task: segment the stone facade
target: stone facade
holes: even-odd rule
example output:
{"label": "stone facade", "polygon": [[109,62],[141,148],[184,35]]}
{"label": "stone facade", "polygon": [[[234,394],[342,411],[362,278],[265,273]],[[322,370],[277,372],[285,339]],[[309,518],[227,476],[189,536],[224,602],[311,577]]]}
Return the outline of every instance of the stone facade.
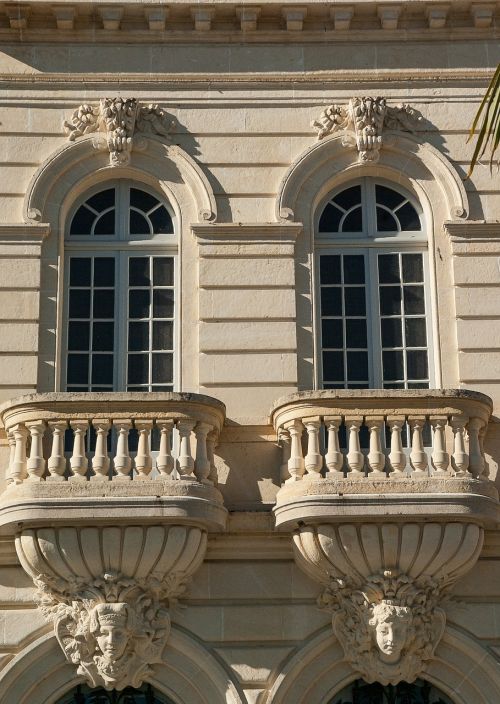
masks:
{"label": "stone facade", "polygon": [[[330,704],[354,696],[349,688],[355,680],[395,687],[414,680],[455,704],[497,704],[500,699],[500,550],[498,486],[500,382],[500,180],[482,163],[465,179],[473,148],[466,136],[493,69],[500,59],[498,5],[484,2],[262,2],[258,4],[115,1],[56,3],[33,1],[0,4],[0,483],[0,704],[61,704],[78,685],[110,691],[150,684],[171,704]],[[378,231],[370,251],[423,257],[425,280],[429,381],[373,388],[375,382],[323,389],[321,365],[321,326],[320,281],[319,256],[373,256],[360,238],[324,237],[319,219],[327,201],[355,183],[372,194],[378,185],[404,195],[422,225],[397,244]],[[70,381],[69,298],[78,290],[106,292],[92,314],[115,293],[113,380]],[[70,271],[70,258],[113,260],[113,283],[99,286],[94,262],[92,284],[78,284]],[[132,317],[128,288],[134,297],[174,291],[173,313]],[[172,343],[151,347],[125,341],[145,320],[148,327],[174,318]],[[85,205],[108,188],[117,188],[112,211],[124,226],[115,239],[97,230],[106,210]],[[145,252],[153,271],[149,284],[132,283],[130,262]],[[142,354],[151,359],[149,384],[131,380]],[[156,264],[163,257],[176,283],[155,283]],[[90,233],[71,230],[81,208],[94,222]],[[97,344],[80,354],[80,367],[109,349]],[[142,209],[132,203],[134,187],[157,203]],[[135,235],[130,210],[152,229]],[[159,202],[170,227],[154,224]],[[380,278],[366,298],[375,307]],[[370,365],[378,353],[368,340]]]}

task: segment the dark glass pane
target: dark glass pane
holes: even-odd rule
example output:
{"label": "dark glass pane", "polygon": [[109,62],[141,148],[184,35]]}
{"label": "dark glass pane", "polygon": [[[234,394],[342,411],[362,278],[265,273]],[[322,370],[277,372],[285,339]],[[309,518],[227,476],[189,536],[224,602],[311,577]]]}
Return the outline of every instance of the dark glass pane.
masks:
{"label": "dark glass pane", "polygon": [[114,322],[95,322],[93,325],[93,340],[92,349],[95,351],[113,351],[114,347]]}
{"label": "dark glass pane", "polygon": [[[429,388],[429,383],[427,382],[421,382],[411,383],[411,382],[407,384],[409,390],[410,389],[425,389]],[[430,443],[426,443],[429,444],[430,446]]]}
{"label": "dark glass pane", "polygon": [[149,217],[153,226],[153,234],[172,234],[174,231],[172,219],[168,211],[164,206],[160,206],[148,216]]}
{"label": "dark glass pane", "polygon": [[134,188],[130,188],[130,205],[139,209],[145,212],[149,211],[156,206],[159,202],[157,198],[150,194],[141,190]]}
{"label": "dark glass pane", "polygon": [[71,290],[69,298],[69,318],[90,318],[90,290]]}
{"label": "dark glass pane", "polygon": [[98,212],[102,212],[102,211],[115,205],[115,189],[111,188],[100,192],[90,197],[86,202],[93,208]]}
{"label": "dark glass pane", "polygon": [[349,381],[368,381],[368,352],[353,352],[347,351],[347,377]]}
{"label": "dark glass pane", "polygon": [[168,383],[173,381],[173,359],[172,354],[163,354],[153,353],[152,358],[152,383]]}
{"label": "dark glass pane", "polygon": [[330,232],[333,233],[338,232],[340,222],[343,212],[330,203],[326,205],[320,218],[318,229],[320,233],[326,233]]}
{"label": "dark glass pane", "polygon": [[174,294],[173,290],[163,289],[159,289],[153,291],[153,318],[172,318],[174,311],[174,304],[173,300]]}
{"label": "dark glass pane", "polygon": [[321,312],[324,317],[330,315],[337,316],[342,315],[342,298],[341,294],[342,290],[340,287],[333,287],[331,288],[321,287]]}
{"label": "dark glass pane", "polygon": [[94,257],[94,286],[98,287],[102,286],[105,287],[109,286],[110,287],[114,286],[115,278],[115,262],[114,258],[108,257]]}
{"label": "dark glass pane", "polygon": [[349,213],[345,218],[342,225],[342,232],[350,232],[354,233],[362,231],[362,210],[361,206],[360,206]]}
{"label": "dark glass pane", "polygon": [[129,291],[129,318],[147,318],[150,314],[150,290],[136,289]]}
{"label": "dark glass pane", "polygon": [[335,196],[332,200],[339,205],[345,210],[349,210],[353,206],[361,203],[361,185],[357,185],[346,189]]}
{"label": "dark glass pane", "polygon": [[419,231],[421,228],[420,220],[414,206],[407,202],[401,207],[395,213],[400,222],[402,232],[403,231]]}
{"label": "dark glass pane", "polygon": [[392,210],[405,200],[404,196],[390,188],[380,185],[376,185],[376,200],[377,204],[383,205]]}
{"label": "dark glass pane", "polygon": [[427,352],[424,350],[414,350],[412,351],[407,351],[407,375],[409,379],[428,379],[428,369]]}
{"label": "dark glass pane", "polygon": [[83,205],[76,211],[76,212],[72,220],[70,231],[70,235],[90,235],[92,227],[95,218],[95,214]]}
{"label": "dark glass pane", "polygon": [[93,304],[93,317],[96,319],[110,319],[114,318],[114,290],[100,290],[98,289],[94,291]]}
{"label": "dark glass pane", "polygon": [[403,283],[423,283],[424,279],[423,264],[423,259],[421,254],[402,254]]}
{"label": "dark glass pane", "polygon": [[148,222],[145,217],[136,211],[131,209],[130,214],[129,226],[131,235],[135,235],[150,234],[150,227]]}
{"label": "dark glass pane", "polygon": [[341,319],[324,319],[322,322],[322,344],[323,348],[334,348],[341,349],[344,347],[343,334],[343,324]]}
{"label": "dark glass pane", "polygon": [[88,376],[89,356],[85,354],[68,354],[67,363],[67,384],[88,384]]}
{"label": "dark glass pane", "polygon": [[344,389],[345,387],[343,382],[339,383],[335,383],[325,382],[322,384],[322,388],[327,389]]}
{"label": "dark glass pane", "polygon": [[365,270],[364,257],[361,255],[346,255],[343,257],[344,273],[344,283],[349,284],[365,284]]}
{"label": "dark glass pane", "polygon": [[378,257],[379,283],[400,283],[400,277],[399,256],[396,254],[386,254],[384,255],[379,255]]}
{"label": "dark glass pane", "polygon": [[99,218],[95,225],[94,230],[94,235],[113,235],[115,232],[115,211],[113,210],[107,212]]}
{"label": "dark glass pane", "polygon": [[400,382],[402,383],[384,383],[383,386],[384,389],[404,389],[405,387],[404,383]]}
{"label": "dark glass pane", "polygon": [[173,323],[169,321],[153,321],[153,349],[158,350],[173,350]]}
{"label": "dark glass pane", "polygon": [[393,318],[389,319],[381,319],[381,325],[382,347],[387,348],[399,347],[402,346],[402,322],[400,318]]}
{"label": "dark glass pane", "polygon": [[379,289],[380,301],[380,309],[381,315],[399,315],[401,312],[401,291],[399,287],[395,286],[385,286]]}
{"label": "dark glass pane", "polygon": [[346,319],[346,348],[367,348],[367,327],[366,320],[362,319]]}
{"label": "dark glass pane", "polygon": [[425,347],[427,344],[425,319],[421,318],[407,318],[405,321],[405,325],[406,347]]}
{"label": "dark glass pane", "polygon": [[395,219],[391,213],[380,207],[376,207],[377,215],[377,230],[380,232],[398,232],[398,225]]}
{"label": "dark glass pane", "polygon": [[405,314],[409,315],[414,314],[425,314],[425,309],[424,290],[423,286],[404,286],[404,306]]}
{"label": "dark glass pane", "polygon": [[344,381],[344,365],[343,352],[325,352],[323,354],[323,378],[328,381]]}
{"label": "dark glass pane", "polygon": [[153,262],[153,286],[172,286],[174,282],[174,263],[173,258],[159,257],[154,257]]}
{"label": "dark glass pane", "polygon": [[90,286],[91,280],[91,258],[89,257],[82,258],[78,257],[72,257],[70,260],[70,286]]}
{"label": "dark glass pane", "polygon": [[[173,386],[171,385],[153,385],[152,387],[152,391],[155,392],[172,392],[173,390]],[[151,448],[154,449],[154,447]]]}
{"label": "dark glass pane", "polygon": [[148,383],[149,377],[149,354],[130,354],[128,357],[128,363],[127,384],[139,384]]}
{"label": "dark glass pane", "polygon": [[323,255],[320,259],[320,284],[341,284],[341,259],[340,255]]}
{"label": "dark glass pane", "polygon": [[149,257],[131,257],[129,260],[129,286],[148,286],[151,284],[150,273],[150,261]]}
{"label": "dark glass pane", "polygon": [[68,334],[68,350],[88,350],[90,342],[90,326],[88,322],[73,322],[75,321],[69,323]]}
{"label": "dark glass pane", "polygon": [[128,346],[129,351],[149,351],[149,322],[130,322],[128,331],[129,333]]}
{"label": "dark glass pane", "polygon": [[91,378],[92,384],[113,384],[113,355],[102,354],[92,355],[92,374]]}
{"label": "dark glass pane", "polygon": [[383,377],[385,381],[389,381],[402,379],[404,378],[403,351],[385,351],[382,353],[383,361]]}
{"label": "dark glass pane", "polygon": [[362,316],[366,315],[365,287],[349,287],[344,289],[345,315]]}

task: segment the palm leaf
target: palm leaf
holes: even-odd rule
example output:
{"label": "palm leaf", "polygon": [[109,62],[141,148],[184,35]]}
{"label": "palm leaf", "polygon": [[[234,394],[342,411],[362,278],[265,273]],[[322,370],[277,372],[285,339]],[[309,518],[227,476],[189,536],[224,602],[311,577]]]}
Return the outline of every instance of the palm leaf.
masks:
{"label": "palm leaf", "polygon": [[490,170],[492,170],[496,152],[500,143],[500,63],[494,74],[483,99],[476,114],[469,133],[468,142],[474,137],[478,124],[482,118],[470,166],[467,177],[471,175],[475,166],[485,153],[489,146],[490,149]]}

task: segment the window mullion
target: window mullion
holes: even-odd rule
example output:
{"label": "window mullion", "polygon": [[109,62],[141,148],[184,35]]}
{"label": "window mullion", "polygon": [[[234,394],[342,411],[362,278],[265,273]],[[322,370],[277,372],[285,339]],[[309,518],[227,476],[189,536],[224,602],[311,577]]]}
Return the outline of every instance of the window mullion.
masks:
{"label": "window mullion", "polygon": [[382,388],[382,349],[380,325],[380,312],[379,293],[377,257],[379,251],[369,248],[366,254],[368,266],[367,267],[367,293],[370,303],[368,312],[368,321],[369,339],[373,342],[369,347],[370,373],[371,371],[370,388]]}
{"label": "window mullion", "polygon": [[128,254],[125,250],[117,253],[117,268],[116,289],[117,303],[116,308],[117,312],[116,329],[115,368],[116,366],[115,389],[119,389],[126,390],[127,384],[128,340],[128,300],[129,296],[128,287]]}

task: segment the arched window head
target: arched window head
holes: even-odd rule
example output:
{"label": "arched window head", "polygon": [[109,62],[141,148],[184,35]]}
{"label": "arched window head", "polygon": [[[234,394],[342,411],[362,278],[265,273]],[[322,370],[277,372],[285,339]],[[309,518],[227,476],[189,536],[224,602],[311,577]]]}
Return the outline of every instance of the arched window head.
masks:
{"label": "arched window head", "polygon": [[426,252],[427,243],[424,220],[420,207],[407,192],[386,182],[364,177],[333,192],[319,210],[317,218],[316,261],[318,340],[318,383],[324,388],[378,388],[395,389],[428,388],[433,382],[429,345],[431,329],[428,319],[429,303],[429,277]]}
{"label": "arched window head", "polygon": [[92,689],[84,685],[79,685],[61,698],[57,700],[56,704],[172,704],[171,700],[164,695],[160,693],[151,685],[146,683],[139,688],[128,687],[120,691],[107,691],[102,688],[96,688]]}
{"label": "arched window head", "polygon": [[346,687],[331,700],[330,704],[406,704],[410,702],[414,704],[453,704],[452,700],[435,688],[429,682],[419,679],[412,683],[402,682],[396,685],[382,685],[376,682],[369,684],[359,679]]}
{"label": "arched window head", "polygon": [[120,180],[93,190],[82,198],[70,212],[65,243],[65,317],[63,371],[62,385],[69,391],[172,391],[175,383],[175,319],[176,257],[177,249],[174,227],[175,221],[166,202],[141,184]]}

